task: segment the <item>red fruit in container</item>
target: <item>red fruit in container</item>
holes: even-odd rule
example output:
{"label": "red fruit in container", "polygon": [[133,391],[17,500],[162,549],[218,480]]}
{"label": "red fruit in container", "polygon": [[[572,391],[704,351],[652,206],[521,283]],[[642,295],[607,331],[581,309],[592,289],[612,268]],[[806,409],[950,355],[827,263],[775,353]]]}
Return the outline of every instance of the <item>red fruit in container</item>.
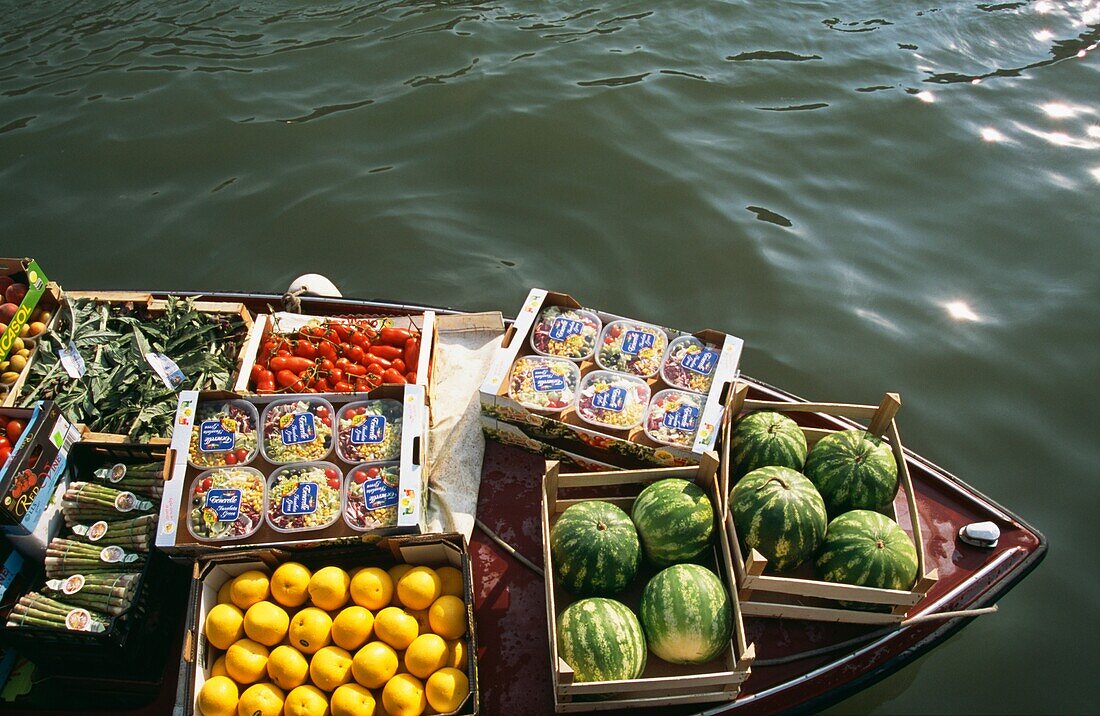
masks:
{"label": "red fruit in container", "polygon": [[7,425],[6,431],[8,439],[14,444],[18,439],[22,433],[25,427],[22,421],[16,420],[10,420]]}
{"label": "red fruit in container", "polygon": [[9,302],[2,305],[0,305],[0,323],[8,324],[14,316],[18,309],[18,304]]}
{"label": "red fruit in container", "polygon": [[8,302],[18,305],[22,302],[27,293],[27,286],[24,284],[14,283],[5,289],[5,297]]}

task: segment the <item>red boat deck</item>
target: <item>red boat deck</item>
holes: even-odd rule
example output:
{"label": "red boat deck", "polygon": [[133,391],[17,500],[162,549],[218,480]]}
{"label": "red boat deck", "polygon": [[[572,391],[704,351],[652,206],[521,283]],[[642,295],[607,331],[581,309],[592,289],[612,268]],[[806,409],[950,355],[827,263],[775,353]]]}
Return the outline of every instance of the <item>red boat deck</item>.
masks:
{"label": "red boat deck", "polygon": [[[664,713],[720,713],[731,711],[770,713],[792,709],[820,709],[892,672],[964,625],[969,620],[930,621],[897,630],[855,625],[745,617],[746,638],[756,645],[757,661],[736,702],[731,704],[660,709]],[[1046,551],[1042,536],[935,466],[910,453],[909,459],[929,568],[939,569],[939,581],[915,610],[918,614],[969,609],[990,604],[1035,566]],[[504,551],[478,530],[474,532],[471,551],[476,588],[482,711],[488,714],[553,713],[543,580]],[[540,491],[544,459],[491,441],[487,448],[478,508],[481,521],[531,561],[541,564]],[[956,541],[960,527],[990,519],[1002,529],[998,547],[989,551]],[[790,397],[761,385],[753,385],[754,397],[770,400],[786,400]],[[781,663],[785,658],[824,648],[828,653]],[[858,643],[832,652],[826,648],[854,640]],[[858,644],[859,639],[876,633],[880,636]]]}

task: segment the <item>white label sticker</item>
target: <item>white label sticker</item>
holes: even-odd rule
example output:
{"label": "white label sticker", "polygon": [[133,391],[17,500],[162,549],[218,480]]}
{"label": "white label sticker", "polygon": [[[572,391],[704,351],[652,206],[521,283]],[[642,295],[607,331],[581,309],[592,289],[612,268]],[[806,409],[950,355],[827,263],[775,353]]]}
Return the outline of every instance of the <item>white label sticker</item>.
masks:
{"label": "white label sticker", "polygon": [[185,380],[185,376],[175,362],[163,353],[155,352],[145,353],[146,360],[168,388],[172,390],[177,390],[182,386]]}
{"label": "white label sticker", "polygon": [[84,360],[77,349],[74,342],[70,341],[67,347],[58,348],[58,353],[61,364],[68,375],[73,378],[78,379],[84,376],[86,372],[86,365]]}
{"label": "white label sticker", "polygon": [[104,632],[104,626],[93,620],[90,613],[84,609],[74,609],[66,615],[65,621],[66,627],[71,630],[77,631]]}
{"label": "white label sticker", "polygon": [[79,573],[71,576],[62,582],[61,589],[62,593],[68,596],[70,596],[80,591],[85,583],[85,577]]}

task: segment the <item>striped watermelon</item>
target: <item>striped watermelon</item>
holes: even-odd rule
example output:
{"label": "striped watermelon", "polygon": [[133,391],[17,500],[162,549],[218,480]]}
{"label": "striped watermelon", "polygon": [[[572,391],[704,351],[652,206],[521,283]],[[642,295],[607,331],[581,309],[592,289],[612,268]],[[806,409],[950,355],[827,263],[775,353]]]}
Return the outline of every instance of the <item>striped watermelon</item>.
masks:
{"label": "striped watermelon", "polygon": [[878,512],[867,510],[854,510],[838,516],[829,523],[824,546],[815,563],[816,572],[821,580],[871,587],[900,590],[911,589],[917,578],[918,566],[917,553],[912,540],[895,522]]}
{"label": "striped watermelon", "polygon": [[634,502],[631,514],[647,558],[657,567],[664,567],[681,562],[689,561],[703,552],[711,542],[713,532],[714,512],[709,498],[699,486],[685,479],[671,478],[655,482],[643,489]]}
{"label": "striped watermelon", "polygon": [[801,471],[805,463],[807,455],[807,443],[804,433],[794,420],[780,413],[767,411],[757,411],[742,417],[733,429],[730,439],[730,454],[734,480],[760,467],[778,465]]}
{"label": "striped watermelon", "polygon": [[778,572],[788,570],[813,557],[824,540],[827,524],[825,504],[814,485],[803,475],[789,468],[778,466],[767,466],[755,470],[744,476],[730,494],[730,508],[737,531],[745,551],[756,549],[767,559],[770,567]]}
{"label": "striped watermelon", "polygon": [[638,678],[646,667],[647,647],[645,638],[637,618],[629,608],[617,601],[605,598],[589,598],[573,603],[558,616],[556,628],[559,656],[575,671],[574,680],[578,682],[606,681]]}
{"label": "striped watermelon", "polygon": [[577,596],[611,596],[625,589],[634,578],[640,562],[640,544],[634,524],[623,510],[608,502],[592,500],[571,505],[560,516],[551,531],[550,544],[556,577],[565,589]]}
{"label": "striped watermelon", "polygon": [[678,564],[663,570],[650,580],[642,593],[639,615],[649,647],[659,658],[672,663],[683,664],[704,663],[714,658],[730,644],[733,625],[730,597],[722,583],[714,573],[704,567],[694,564]]}
{"label": "striped watermelon", "polygon": [[832,433],[818,441],[810,452],[806,462],[805,473],[819,490],[831,517],[853,510],[862,509],[884,512],[890,507],[898,489],[897,465],[890,446],[882,440],[865,431],[856,429]]}

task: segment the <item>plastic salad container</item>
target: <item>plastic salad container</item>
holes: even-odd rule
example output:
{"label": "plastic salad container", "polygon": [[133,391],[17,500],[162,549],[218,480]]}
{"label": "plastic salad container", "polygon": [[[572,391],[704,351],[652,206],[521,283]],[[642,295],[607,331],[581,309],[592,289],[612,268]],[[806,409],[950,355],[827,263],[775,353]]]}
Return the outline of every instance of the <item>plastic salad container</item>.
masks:
{"label": "plastic salad container", "polygon": [[644,431],[652,440],[665,445],[689,448],[693,446],[699,423],[699,419],[706,402],[704,397],[695,393],[676,389],[665,389],[654,395],[649,405],[644,425]]}
{"label": "plastic salad container", "polygon": [[533,350],[544,356],[561,357],[578,361],[587,359],[592,356],[603,323],[595,313],[586,310],[555,306],[547,306],[540,313],[531,330],[530,343]]}
{"label": "plastic salad container", "polygon": [[344,519],[348,526],[357,531],[364,531],[397,525],[397,515],[399,496],[399,462],[394,461],[387,462],[363,463],[350,470],[344,484]]}
{"label": "plastic salad container", "polygon": [[536,355],[522,357],[516,360],[509,380],[508,395],[526,408],[541,412],[559,412],[572,405],[575,399],[580,378],[580,371],[577,365],[570,360]]}
{"label": "plastic salad container", "polygon": [[341,489],[343,474],[337,466],[329,462],[309,462],[282,467],[272,473],[268,483],[267,522],[274,530],[284,533],[302,532],[323,529],[331,525],[339,518],[341,511]]}
{"label": "plastic salad container", "polygon": [[272,463],[283,464],[324,459],[330,453],[332,445],[332,428],[333,408],[326,400],[313,397],[303,397],[275,401],[267,405],[262,415],[263,437],[262,448],[265,458]]}
{"label": "plastic salad container", "polygon": [[199,402],[195,418],[197,429],[192,429],[189,450],[189,463],[195,467],[204,468],[238,464],[242,465],[250,463],[255,457],[259,449],[258,436],[259,414],[255,406],[243,400],[216,400]]}
{"label": "plastic salad container", "polygon": [[661,367],[661,377],[669,386],[704,394],[709,393],[720,354],[718,346],[703,342],[693,336],[681,336],[670,342]]}
{"label": "plastic salad container", "polygon": [[645,378],[653,377],[658,373],[668,341],[665,333],[661,328],[648,324],[626,320],[618,320],[604,327],[596,357],[596,363],[603,369],[627,373]]}
{"label": "plastic salad container", "polygon": [[602,370],[595,370],[583,377],[576,405],[576,414],[584,421],[594,426],[616,430],[628,430],[637,427],[643,420],[651,392],[647,383],[643,380],[633,376]]}
{"label": "plastic salad container", "polygon": [[403,406],[399,401],[391,399],[379,399],[348,403],[338,412],[336,426],[336,449],[339,457],[349,463],[398,459],[401,449]]}
{"label": "plastic salad container", "polygon": [[255,533],[262,523],[262,516],[266,492],[264,476],[255,468],[236,466],[226,466],[203,471],[193,480],[190,490],[188,528],[192,536],[198,541],[218,541],[244,539]]}

